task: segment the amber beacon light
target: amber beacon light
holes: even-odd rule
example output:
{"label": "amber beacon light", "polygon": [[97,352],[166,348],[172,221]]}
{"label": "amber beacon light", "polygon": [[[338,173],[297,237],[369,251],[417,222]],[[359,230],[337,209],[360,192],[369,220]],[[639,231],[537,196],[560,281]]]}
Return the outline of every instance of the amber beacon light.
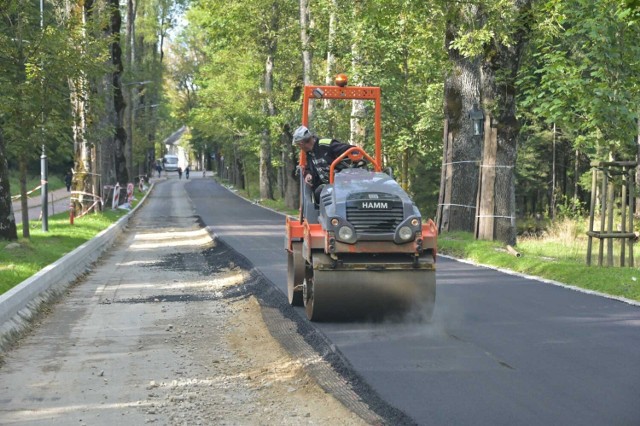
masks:
{"label": "amber beacon light", "polygon": [[336,75],[335,80],[336,85],[340,87],[344,87],[346,86],[348,82],[348,78],[346,74],[341,74],[343,73]]}

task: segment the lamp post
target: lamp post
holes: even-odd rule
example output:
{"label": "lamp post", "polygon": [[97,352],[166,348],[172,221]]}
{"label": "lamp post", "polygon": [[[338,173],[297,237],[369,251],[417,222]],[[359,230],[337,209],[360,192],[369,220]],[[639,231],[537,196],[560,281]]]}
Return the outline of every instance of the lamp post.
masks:
{"label": "lamp post", "polygon": [[42,229],[44,232],[48,232],[48,171],[47,156],[45,152],[45,146],[43,143],[42,147],[41,162],[41,205],[42,225]]}
{"label": "lamp post", "polygon": [[469,112],[468,116],[472,120],[473,126],[473,132],[474,136],[482,136],[484,128],[484,114],[482,110],[478,108],[478,104],[474,102],[473,108]]}

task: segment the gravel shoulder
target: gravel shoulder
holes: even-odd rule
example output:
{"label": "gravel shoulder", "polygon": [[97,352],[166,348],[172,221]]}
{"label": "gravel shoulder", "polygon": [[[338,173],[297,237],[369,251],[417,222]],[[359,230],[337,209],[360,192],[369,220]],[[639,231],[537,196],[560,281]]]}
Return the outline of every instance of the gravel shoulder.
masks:
{"label": "gravel shoulder", "polygon": [[234,261],[234,254],[223,245],[216,243],[198,223],[183,187],[184,181],[169,181],[157,186],[147,205],[137,213],[119,242],[81,282],[69,289],[67,293],[14,348],[5,354],[0,371],[0,424],[250,424],[263,425],[280,424],[361,425],[365,422],[324,391],[307,372],[308,359],[295,359],[272,337],[263,320],[260,304],[250,293],[242,290],[251,275]]}

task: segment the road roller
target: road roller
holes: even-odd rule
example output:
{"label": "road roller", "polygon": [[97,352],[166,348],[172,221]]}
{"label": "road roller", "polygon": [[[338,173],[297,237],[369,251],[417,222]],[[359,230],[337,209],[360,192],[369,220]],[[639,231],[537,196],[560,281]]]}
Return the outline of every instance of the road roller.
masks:
{"label": "road roller", "polygon": [[[375,152],[373,158],[360,147],[351,147],[330,165],[329,183],[322,188],[318,200],[311,187],[305,183],[302,171],[306,165],[306,155],[302,151],[299,159],[300,197],[299,215],[286,217],[285,249],[288,257],[288,300],[292,306],[303,306],[310,321],[339,321],[361,319],[376,319],[416,312],[423,319],[430,319],[435,304],[436,282],[435,276],[437,231],[433,221],[422,216],[414,202],[390,174],[382,171],[381,115],[380,104],[381,93],[379,87],[360,87],[341,85],[347,79],[341,78],[336,86],[304,86],[302,124],[308,127],[308,106],[311,99],[371,100],[375,105]],[[346,163],[353,165],[366,163],[366,167],[349,167],[338,170]]]}

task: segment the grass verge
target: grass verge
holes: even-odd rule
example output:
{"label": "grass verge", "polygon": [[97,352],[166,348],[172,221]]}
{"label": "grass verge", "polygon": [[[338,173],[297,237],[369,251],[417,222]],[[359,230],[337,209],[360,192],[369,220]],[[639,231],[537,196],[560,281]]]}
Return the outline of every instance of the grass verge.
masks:
{"label": "grass verge", "polygon": [[[114,210],[108,209],[101,213],[87,215],[75,220],[74,226],[69,224],[69,216],[67,212],[54,215],[48,218],[49,232],[43,232],[39,221],[30,221],[31,229],[31,239],[18,238],[17,242],[20,246],[9,250],[4,248],[12,242],[0,241],[0,295],[36,273],[46,266],[56,261],[79,246],[91,239],[126,214],[128,210]],[[135,207],[144,194],[140,193],[136,190]],[[18,236],[22,231],[22,225],[18,225]]]}
{"label": "grass verge", "polygon": [[475,240],[472,234],[459,232],[441,234],[438,238],[438,249],[440,253],[447,254],[457,258],[467,259],[477,263],[506,269],[530,275],[541,277],[586,289],[640,301],[640,268],[631,268],[586,266],[585,257],[576,256],[575,250],[567,250],[566,246],[554,241],[533,239],[523,239],[518,245],[517,249],[523,256],[518,258],[508,253],[502,243]]}
{"label": "grass verge", "polygon": [[[48,190],[53,191],[65,187],[65,184],[62,178],[56,175],[50,175],[48,179]],[[10,173],[9,180],[11,191],[11,195],[15,196],[20,194],[20,189],[18,175],[17,173]],[[35,188],[40,185],[40,175],[27,176],[27,192]],[[37,197],[41,193],[37,192],[31,196],[32,198],[35,194]]]}

